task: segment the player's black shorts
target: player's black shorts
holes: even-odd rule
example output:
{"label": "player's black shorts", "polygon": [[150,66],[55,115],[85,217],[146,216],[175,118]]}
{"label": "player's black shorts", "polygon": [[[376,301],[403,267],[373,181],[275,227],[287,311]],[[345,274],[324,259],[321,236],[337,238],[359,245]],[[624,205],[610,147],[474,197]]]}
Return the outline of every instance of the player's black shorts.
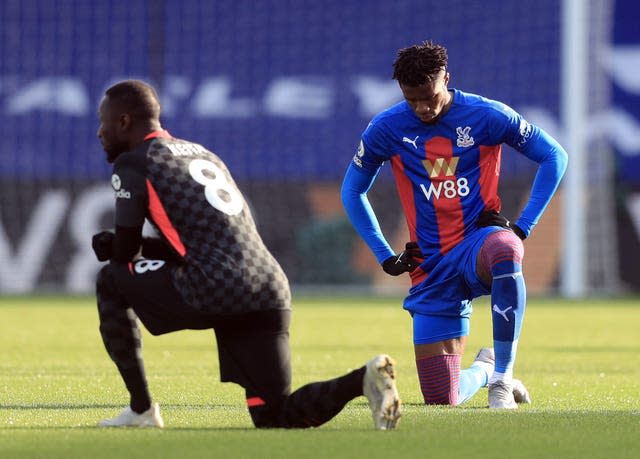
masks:
{"label": "player's black shorts", "polygon": [[267,402],[281,399],[289,394],[291,389],[291,369],[288,331],[291,319],[291,311],[279,309],[250,312],[227,315],[219,315],[201,311],[187,304],[173,284],[172,270],[179,268],[171,263],[154,260],[140,260],[129,264],[110,264],[109,268],[114,277],[117,293],[123,296],[127,306],[132,308],[149,332],[156,335],[187,329],[214,329],[217,338],[221,381],[234,382],[245,388],[248,397],[259,397]]}

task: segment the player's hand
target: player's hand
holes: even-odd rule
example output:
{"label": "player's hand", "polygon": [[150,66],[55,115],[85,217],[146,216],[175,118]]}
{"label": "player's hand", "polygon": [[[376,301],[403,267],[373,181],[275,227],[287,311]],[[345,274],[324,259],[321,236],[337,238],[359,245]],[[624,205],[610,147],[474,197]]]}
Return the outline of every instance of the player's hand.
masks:
{"label": "player's hand", "polygon": [[512,223],[504,216],[498,212],[494,210],[489,210],[481,213],[478,219],[477,223],[477,227],[497,226],[510,229],[521,239],[524,240],[526,237],[525,233],[516,225]]}
{"label": "player's hand", "polygon": [[422,262],[424,258],[416,242],[411,241],[405,244],[405,249],[401,254],[392,256],[386,259],[382,264],[383,269],[388,275],[397,276],[406,272],[411,272],[417,268]]}
{"label": "player's hand", "polygon": [[108,231],[103,231],[96,234],[92,238],[92,247],[96,256],[99,261],[107,261],[111,259],[113,255],[113,245],[115,237],[115,233]]}
{"label": "player's hand", "polygon": [[415,264],[420,265],[424,260],[424,256],[419,247],[416,241],[410,241],[405,244],[405,249],[403,253],[407,257],[409,257]]}

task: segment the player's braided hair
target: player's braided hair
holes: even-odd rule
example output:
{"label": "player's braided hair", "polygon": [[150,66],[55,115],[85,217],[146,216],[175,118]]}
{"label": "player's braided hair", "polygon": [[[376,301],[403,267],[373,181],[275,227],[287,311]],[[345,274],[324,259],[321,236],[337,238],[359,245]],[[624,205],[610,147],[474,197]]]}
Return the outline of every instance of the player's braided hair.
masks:
{"label": "player's braided hair", "polygon": [[434,80],[442,70],[446,70],[448,62],[447,50],[442,46],[429,41],[424,41],[423,43],[400,49],[397,54],[397,57],[393,65],[394,70],[393,77],[401,84],[409,86],[419,86]]}
{"label": "player's braided hair", "polygon": [[160,107],[159,98],[154,88],[148,84],[140,80],[124,80],[112,86],[105,91],[106,96],[120,104],[123,110],[130,114],[134,118],[143,120],[152,119],[158,119],[160,115]]}

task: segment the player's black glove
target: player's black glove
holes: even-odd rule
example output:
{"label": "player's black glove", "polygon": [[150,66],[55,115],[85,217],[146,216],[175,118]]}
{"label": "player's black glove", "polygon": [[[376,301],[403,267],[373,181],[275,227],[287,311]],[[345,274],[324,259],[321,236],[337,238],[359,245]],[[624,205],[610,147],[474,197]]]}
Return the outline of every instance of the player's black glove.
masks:
{"label": "player's black glove", "polygon": [[410,257],[411,259],[419,265],[424,261],[424,256],[419,247],[416,241],[410,241],[405,244],[405,250],[403,253]]}
{"label": "player's black glove", "polygon": [[92,247],[96,256],[99,261],[107,261],[111,259],[113,255],[113,245],[115,237],[115,233],[108,231],[103,231],[96,234],[92,237]]}
{"label": "player's black glove", "polygon": [[419,248],[416,242],[411,241],[405,244],[405,250],[399,255],[394,255],[386,259],[382,264],[383,269],[388,275],[397,276],[403,273],[415,270],[422,262],[424,257]]}
{"label": "player's black glove", "polygon": [[498,212],[494,210],[489,210],[481,213],[478,219],[477,223],[477,227],[498,226],[510,229],[523,241],[526,237],[525,233],[516,225],[512,223],[504,216]]}

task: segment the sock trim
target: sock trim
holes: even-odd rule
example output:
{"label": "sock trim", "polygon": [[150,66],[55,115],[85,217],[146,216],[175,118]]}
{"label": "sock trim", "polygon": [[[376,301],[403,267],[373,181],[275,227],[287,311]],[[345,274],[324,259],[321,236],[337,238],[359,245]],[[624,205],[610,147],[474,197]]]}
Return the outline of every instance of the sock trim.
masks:
{"label": "sock trim", "polygon": [[262,398],[258,397],[251,397],[246,399],[247,406],[250,408],[253,407],[266,405],[266,403]]}

